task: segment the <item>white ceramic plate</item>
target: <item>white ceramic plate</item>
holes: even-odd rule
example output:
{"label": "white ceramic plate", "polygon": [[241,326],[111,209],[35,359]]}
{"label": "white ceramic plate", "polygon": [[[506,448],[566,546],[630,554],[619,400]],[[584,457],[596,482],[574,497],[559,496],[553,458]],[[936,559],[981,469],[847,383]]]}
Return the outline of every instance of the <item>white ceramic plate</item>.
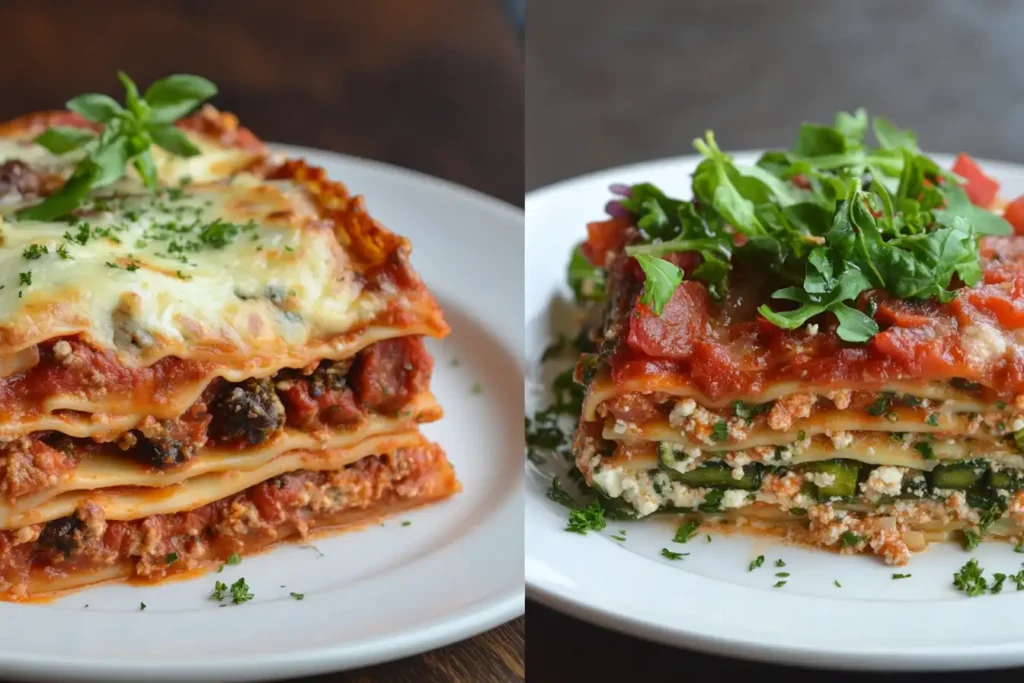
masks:
{"label": "white ceramic plate", "polygon": [[[453,184],[397,168],[320,151],[281,147],[284,152],[305,157],[367,198],[370,213],[413,242],[413,264],[436,295],[454,332],[443,342],[429,345],[436,361],[433,389],[446,411],[445,419],[423,431],[444,446],[465,489],[457,497],[365,530],[316,540],[313,547],[285,546],[199,578],[150,587],[111,585],[78,592],[48,604],[0,604],[0,676],[38,679],[123,681],[182,680],[266,680],[361,666],[409,655],[472,636],[524,613],[522,545],[522,325],[522,211]],[[243,576],[256,597],[249,603],[220,609],[208,598],[215,580],[233,581]],[[292,590],[306,595],[301,602],[288,597]]]}
{"label": "white ceramic plate", "polygon": [[[545,498],[552,476],[566,468],[550,458],[543,466],[527,465],[526,524],[526,575],[528,596],[554,608],[605,627],[668,644],[779,663],[866,669],[939,670],[1024,665],[1024,629],[1018,626],[1024,598],[1011,581],[999,595],[970,598],[952,588],[952,574],[973,556],[987,571],[1011,574],[1021,569],[1024,555],[1014,553],[1010,545],[990,542],[969,553],[952,544],[932,547],[927,553],[914,557],[908,567],[891,568],[875,557],[849,557],[797,548],[769,540],[732,536],[696,537],[685,545],[673,543],[674,526],[667,521],[610,522],[604,531],[583,536],[564,532],[567,510]],[[538,357],[566,319],[565,299],[572,296],[563,281],[568,254],[585,233],[585,223],[602,217],[610,183],[654,182],[671,194],[689,196],[690,175],[699,159],[686,157],[624,167],[577,178],[528,194],[526,206],[527,414],[533,413],[543,392]],[[1003,163],[981,161],[982,168],[1002,181],[1004,197],[1013,198],[1024,192],[1024,168]],[[681,561],[669,561],[660,556],[661,548],[691,553]],[[761,568],[748,572],[750,561],[763,553],[766,561]],[[789,572],[786,585],[775,589],[776,572]],[[735,155],[739,162],[754,163],[756,152]],[[948,169],[953,158],[938,154],[935,158]],[[892,580],[893,571],[913,574],[909,579]],[[610,538],[623,529],[627,535],[624,544]]]}

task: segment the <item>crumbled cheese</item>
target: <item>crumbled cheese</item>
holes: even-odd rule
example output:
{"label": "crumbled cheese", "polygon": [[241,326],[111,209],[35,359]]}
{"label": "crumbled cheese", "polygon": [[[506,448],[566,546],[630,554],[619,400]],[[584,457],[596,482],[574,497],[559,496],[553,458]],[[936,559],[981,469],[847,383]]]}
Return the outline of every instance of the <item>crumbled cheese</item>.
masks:
{"label": "crumbled cheese", "polygon": [[881,496],[897,496],[901,492],[904,472],[904,468],[891,466],[880,466],[871,470],[866,481],[859,486],[869,499],[876,500]]}
{"label": "crumbled cheese", "polygon": [[686,398],[677,402],[670,413],[669,418],[669,424],[674,428],[680,428],[684,422],[684,418],[691,416],[695,410],[697,405],[695,400],[691,398]]}
{"label": "crumbled cheese", "polygon": [[1007,349],[1006,341],[1001,332],[993,326],[983,323],[978,323],[962,328],[960,336],[960,343],[968,363],[975,367],[986,366],[1004,356]]}
{"label": "crumbled cheese", "polygon": [[816,336],[818,332],[819,328],[817,324],[809,324],[806,328],[808,336]]}
{"label": "crumbled cheese", "polygon": [[1024,417],[1017,416],[1019,417],[1015,417],[1011,423],[1011,431],[1015,432],[1024,429]]}
{"label": "crumbled cheese", "polygon": [[744,475],[744,469],[740,466],[736,466],[731,471],[731,475],[733,479],[738,480],[742,479]]}
{"label": "crumbled cheese", "polygon": [[835,483],[835,477],[833,474],[826,472],[807,472],[804,476],[805,479],[819,487],[829,487]]}
{"label": "crumbled cheese", "polygon": [[627,428],[627,424],[622,420],[616,420],[613,429],[614,433],[621,435],[626,433]]}
{"label": "crumbled cheese", "polygon": [[833,402],[836,408],[840,410],[844,410],[848,408],[851,402],[852,396],[852,391],[849,389],[839,389],[837,390],[832,390],[826,393],[826,397]]}
{"label": "crumbled cheese", "polygon": [[845,431],[840,431],[830,435],[834,447],[838,449],[849,447],[853,442],[853,435]]}
{"label": "crumbled cheese", "polygon": [[745,506],[751,502],[748,497],[748,492],[743,490],[735,489],[730,489],[724,492],[721,504],[722,509],[737,508]]}
{"label": "crumbled cheese", "polygon": [[795,420],[805,418],[810,415],[817,397],[812,394],[793,394],[775,401],[769,413],[767,421],[771,429],[778,430],[786,430],[790,428]]}
{"label": "crumbled cheese", "polygon": [[623,494],[623,481],[626,475],[622,467],[602,467],[593,472],[592,476],[594,485],[598,487],[611,497],[616,498]]}

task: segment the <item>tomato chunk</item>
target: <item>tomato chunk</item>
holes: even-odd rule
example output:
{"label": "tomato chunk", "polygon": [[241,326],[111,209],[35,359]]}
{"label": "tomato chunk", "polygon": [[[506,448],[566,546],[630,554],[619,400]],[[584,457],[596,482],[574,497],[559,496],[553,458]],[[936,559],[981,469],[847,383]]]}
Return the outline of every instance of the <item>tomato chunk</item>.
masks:
{"label": "tomato chunk", "polygon": [[1004,211],[1004,217],[1012,226],[1016,235],[1024,235],[1024,194],[1007,205]]}
{"label": "tomato chunk", "polygon": [[970,200],[975,205],[986,208],[990,207],[995,199],[1000,186],[998,182],[985,174],[973,159],[968,155],[961,153],[957,158],[951,170],[956,174],[966,179],[967,183],[964,189]]}
{"label": "tomato chunk", "polygon": [[615,217],[608,220],[592,222],[587,225],[588,238],[581,246],[581,253],[594,265],[600,267],[607,266],[609,252],[615,252],[621,250],[627,240],[627,230],[631,224],[631,220],[627,218]]}
{"label": "tomato chunk", "polygon": [[922,327],[927,325],[937,313],[934,306],[929,302],[907,301],[896,299],[892,299],[881,302],[875,315],[875,319],[880,322],[901,327]]}
{"label": "tomato chunk", "polygon": [[1012,330],[1024,328],[1024,278],[1017,277],[1013,280],[1009,287],[1005,284],[983,286],[965,290],[951,303],[954,309],[969,317],[969,311],[965,311],[965,304],[972,306],[976,309],[994,315],[1000,326],[1006,330]]}
{"label": "tomato chunk", "polygon": [[706,287],[698,281],[686,280],[677,288],[672,297],[665,305],[660,316],[654,314],[649,307],[638,302],[630,315],[627,343],[634,349],[654,357],[678,359],[687,359],[692,352],[695,342],[702,336],[707,334],[709,305],[709,297]]}

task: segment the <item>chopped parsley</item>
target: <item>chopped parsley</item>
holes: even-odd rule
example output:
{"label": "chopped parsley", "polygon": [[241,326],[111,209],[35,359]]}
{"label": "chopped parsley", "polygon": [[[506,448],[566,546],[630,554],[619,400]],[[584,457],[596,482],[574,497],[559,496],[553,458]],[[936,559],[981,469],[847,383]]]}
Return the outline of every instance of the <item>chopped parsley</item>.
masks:
{"label": "chopped parsley", "polygon": [[692,520],[684,523],[678,527],[674,536],[673,542],[686,544],[695,534],[700,524],[698,520]]}
{"label": "chopped parsley", "polygon": [[867,413],[873,416],[881,416],[889,410],[891,403],[891,399],[887,394],[883,393],[876,398],[866,409]]}
{"label": "chopped parsley", "polygon": [[32,271],[26,271],[24,272],[19,272],[19,286],[31,286],[32,282]]}
{"label": "chopped parsley", "polygon": [[799,430],[797,434],[797,441],[804,441],[807,437],[807,433],[803,430]]}
{"label": "chopped parsley", "polygon": [[625,542],[626,541],[626,537],[621,535],[611,535],[610,537],[614,540],[621,542]]}
{"label": "chopped parsley", "polygon": [[402,528],[403,527],[407,527],[411,525],[412,523],[411,521],[407,520],[406,520],[401,523]]}
{"label": "chopped parsley", "polygon": [[147,607],[145,603],[144,602],[140,602],[140,611],[144,611],[146,608]]}
{"label": "chopped parsley", "polygon": [[689,553],[680,553],[671,551],[666,548],[662,548],[661,553],[662,556],[670,560],[679,560],[684,557],[689,555]]}
{"label": "chopped parsley", "polygon": [[584,535],[589,531],[600,531],[606,527],[605,512],[600,503],[594,501],[584,509],[573,509],[569,513],[567,526],[565,530],[570,532],[577,533]]}
{"label": "chopped parsley", "polygon": [[44,255],[49,253],[49,249],[46,245],[31,244],[22,251],[23,258],[27,260],[35,260],[40,258]]}
{"label": "chopped parsley", "polygon": [[733,410],[736,417],[744,420],[748,426],[752,424],[755,417],[770,410],[773,404],[768,402],[757,404],[752,404],[737,400],[732,403]]}
{"label": "chopped parsley", "polygon": [[68,250],[66,243],[63,243],[57,248],[56,252],[61,260],[67,260],[72,258]]}
{"label": "chopped parsley", "polygon": [[913,575],[909,574],[905,574],[893,573],[891,578],[894,580],[904,579],[909,578]]}
{"label": "chopped parsley", "polygon": [[478,382],[474,382],[471,388],[471,393],[475,395],[481,394],[483,390],[482,385]]}
{"label": "chopped parsley", "polygon": [[238,605],[250,600],[254,597],[246,583],[244,578],[240,578],[229,586],[220,581],[216,581],[214,589],[210,597],[215,600],[222,601],[230,597],[232,603]]}
{"label": "chopped parsley", "polygon": [[785,586],[787,582],[786,580],[780,580],[773,585],[773,588],[779,588]]}
{"label": "chopped parsley", "polygon": [[988,588],[988,583],[983,575],[984,569],[979,567],[975,559],[971,559],[956,572],[953,577],[953,585],[958,590],[965,593],[970,597],[975,597],[984,594]]}
{"label": "chopped parsley", "polygon": [[711,438],[716,442],[722,442],[728,440],[728,426],[726,420],[720,420],[714,424],[712,431]]}
{"label": "chopped parsley", "polygon": [[1007,406],[1007,404],[1003,401],[998,401],[997,400],[996,405],[999,410],[1004,410]]}
{"label": "chopped parsley", "polygon": [[919,442],[914,444],[913,448],[920,453],[925,460],[935,460],[936,456],[931,444],[924,442]]}
{"label": "chopped parsley", "polygon": [[789,509],[789,514],[797,516],[807,514],[807,509],[799,507],[794,507]]}
{"label": "chopped parsley", "polygon": [[780,568],[786,566],[786,564],[781,558],[776,560],[775,565],[775,566]]}
{"label": "chopped parsley", "polygon": [[179,560],[179,555],[175,552],[169,552],[165,558],[166,564],[172,564]]}
{"label": "chopped parsley", "polygon": [[847,547],[855,547],[861,545],[865,539],[861,536],[851,531],[845,531],[840,537],[840,547],[844,548]]}
{"label": "chopped parsley", "polygon": [[290,592],[289,594],[293,599],[298,600],[303,600],[305,596],[303,593],[294,592]]}
{"label": "chopped parsley", "polygon": [[842,586],[838,580],[834,580],[834,586],[838,588],[842,588]]}
{"label": "chopped parsley", "polygon": [[939,415],[936,413],[930,413],[926,418],[925,422],[930,426],[937,427],[939,423]]}
{"label": "chopped parsley", "polygon": [[1020,543],[1017,543],[1014,547],[1014,549],[1013,549],[1015,553],[1020,553],[1024,554],[1024,542]]}
{"label": "chopped parsley", "polygon": [[781,578],[787,578],[791,575],[790,574],[789,572],[779,572],[775,573],[775,576]]}
{"label": "chopped parsley", "polygon": [[966,550],[971,550],[977,548],[980,542],[981,538],[979,534],[966,528],[962,533],[963,534],[962,541],[962,547]]}
{"label": "chopped parsley", "polygon": [[758,557],[751,561],[748,567],[748,572],[751,572],[760,567],[764,564],[765,559],[765,555],[759,555]]}

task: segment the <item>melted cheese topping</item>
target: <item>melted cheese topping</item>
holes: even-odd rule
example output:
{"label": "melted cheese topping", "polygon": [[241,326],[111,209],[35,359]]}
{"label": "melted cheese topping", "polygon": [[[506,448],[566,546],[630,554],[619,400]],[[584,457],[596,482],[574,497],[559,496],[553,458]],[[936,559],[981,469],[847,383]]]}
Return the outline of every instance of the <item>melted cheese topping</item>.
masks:
{"label": "melted cheese topping", "polygon": [[[301,190],[289,182],[266,182],[246,173],[232,181],[192,187],[172,196],[132,195],[95,203],[90,217],[83,223],[14,221],[9,216],[0,228],[0,285],[0,342],[15,351],[52,336],[82,333],[100,348],[115,349],[125,363],[149,364],[168,354],[191,358],[215,358],[231,347],[245,354],[283,353],[369,322],[387,303],[385,297],[367,292],[329,226],[317,223],[317,214]],[[33,261],[26,258],[27,250],[47,251]]]}

